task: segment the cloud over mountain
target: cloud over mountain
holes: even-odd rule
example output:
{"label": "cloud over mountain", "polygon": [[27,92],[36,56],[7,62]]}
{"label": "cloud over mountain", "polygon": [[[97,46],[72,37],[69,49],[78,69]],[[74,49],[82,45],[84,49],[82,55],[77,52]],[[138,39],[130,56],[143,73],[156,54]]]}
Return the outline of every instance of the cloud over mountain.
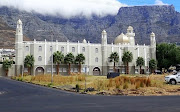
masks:
{"label": "cloud over mountain", "polygon": [[121,3],[117,0],[0,0],[0,7],[3,6],[18,8],[20,10],[24,10],[29,12],[33,11],[42,14],[47,15],[60,16],[66,18],[70,18],[76,16],[84,16],[88,18],[92,16],[92,15],[96,15],[102,17],[108,15],[116,15],[120,7],[126,6],[126,4],[123,4]]}
{"label": "cloud over mountain", "polygon": [[162,3],[164,2],[160,0],[156,0],[155,3],[155,5],[169,5],[165,3]]}

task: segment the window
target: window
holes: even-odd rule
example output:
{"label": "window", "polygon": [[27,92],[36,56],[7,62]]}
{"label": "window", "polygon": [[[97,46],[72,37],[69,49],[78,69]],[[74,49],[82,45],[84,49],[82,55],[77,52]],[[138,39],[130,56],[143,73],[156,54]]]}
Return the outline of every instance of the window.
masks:
{"label": "window", "polygon": [[95,61],[96,62],[98,62],[98,58],[96,56]]}
{"label": "window", "polygon": [[74,72],[78,72],[78,68],[74,68]]}
{"label": "window", "polygon": [[26,46],[25,50],[26,48],[26,51],[29,51],[29,46]]}
{"label": "window", "polygon": [[65,68],[63,68],[63,72],[67,72],[67,69]]}
{"label": "window", "polygon": [[98,48],[96,48],[95,51],[95,53],[98,53]]}
{"label": "window", "polygon": [[61,52],[64,52],[64,47],[61,47]]}
{"label": "window", "polygon": [[125,73],[125,69],[123,67],[122,69],[122,73]]}
{"label": "window", "polygon": [[135,69],[135,73],[138,73],[138,69]]}
{"label": "window", "polygon": [[42,46],[39,46],[39,49],[37,50],[42,51]]}
{"label": "window", "polygon": [[75,47],[72,47],[72,52],[75,52]]}
{"label": "window", "polygon": [[51,63],[52,57],[52,56],[50,56],[49,60]]}
{"label": "window", "polygon": [[38,61],[42,61],[42,57],[40,55],[38,58]]}
{"label": "window", "polygon": [[50,51],[54,50],[53,49],[52,45],[51,47],[50,45]]}
{"label": "window", "polygon": [[82,52],[85,52],[85,47],[83,47],[82,50]]}

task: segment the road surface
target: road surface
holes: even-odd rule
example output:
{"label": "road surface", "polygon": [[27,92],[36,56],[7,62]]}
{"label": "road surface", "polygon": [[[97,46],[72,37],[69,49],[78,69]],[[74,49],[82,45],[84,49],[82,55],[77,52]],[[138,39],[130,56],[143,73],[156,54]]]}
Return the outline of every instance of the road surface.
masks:
{"label": "road surface", "polygon": [[150,97],[144,96],[140,96],[136,97],[130,96],[102,96],[94,95],[96,96],[88,95],[83,95],[75,93],[72,93],[55,89],[51,88],[48,88],[35,85],[16,81],[1,77],[0,78],[0,112],[180,112],[180,96],[148,96]]}

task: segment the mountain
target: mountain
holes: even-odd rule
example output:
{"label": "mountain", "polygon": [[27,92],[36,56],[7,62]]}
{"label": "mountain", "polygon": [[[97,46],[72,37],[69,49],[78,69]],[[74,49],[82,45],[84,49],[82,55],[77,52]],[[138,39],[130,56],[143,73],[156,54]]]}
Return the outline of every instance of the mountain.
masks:
{"label": "mountain", "polygon": [[149,40],[150,40],[149,36],[151,32],[154,32],[156,35],[157,42],[169,42],[174,43],[180,41],[180,13],[175,11],[174,5],[165,5],[163,6],[142,6],[126,7],[120,8],[118,14],[114,16],[108,16],[101,18],[96,16],[92,16],[92,18],[74,17],[70,19],[66,19],[59,17],[38,14],[34,12],[29,13],[24,11],[20,11],[16,9],[12,8],[2,7],[0,9],[0,15],[3,19],[10,27],[15,28],[16,26],[16,21],[20,18],[23,22],[23,26],[25,35],[31,39],[44,40],[44,39],[51,40],[52,33],[54,40],[64,41],[68,40],[73,41],[81,41],[85,38],[86,40],[91,42],[98,43],[101,41],[101,32],[104,28],[108,34],[108,43],[112,43],[114,40],[121,32],[126,33],[127,27],[131,25],[134,27],[134,31],[136,34],[135,39],[137,44],[149,44]]}
{"label": "mountain", "polygon": [[[15,29],[10,27],[4,22],[2,18],[0,18],[0,48],[10,48],[10,49],[14,48],[15,42],[15,34],[16,30]],[[29,41],[30,39],[28,37],[24,36],[24,40]]]}

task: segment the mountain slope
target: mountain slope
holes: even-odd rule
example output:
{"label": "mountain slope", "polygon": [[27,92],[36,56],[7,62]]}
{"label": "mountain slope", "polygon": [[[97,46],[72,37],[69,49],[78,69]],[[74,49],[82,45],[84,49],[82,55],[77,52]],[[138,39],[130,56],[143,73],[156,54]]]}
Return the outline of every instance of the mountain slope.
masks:
{"label": "mountain slope", "polygon": [[[14,28],[9,27],[2,19],[1,17],[0,19],[0,48],[14,48],[15,42],[15,32],[16,32]],[[24,35],[24,40],[29,41],[30,39],[25,36]]]}
{"label": "mountain slope", "polygon": [[121,32],[126,33],[126,30],[129,25],[133,26],[136,34],[136,43],[141,44],[149,44],[149,36],[152,31],[156,34],[157,42],[176,42],[180,41],[180,13],[175,11],[174,7],[172,5],[168,6],[166,5],[164,6],[144,6],[126,7],[120,8],[118,14],[114,16],[108,16],[101,18],[94,16],[90,19],[85,18],[81,17],[76,17],[69,19],[64,19],[60,17],[46,16],[32,12],[33,13],[28,13],[23,11],[19,11],[15,9],[11,8],[3,7],[0,8],[0,14],[9,26],[16,28],[16,21],[20,18],[23,22],[24,33],[32,39],[42,40],[46,39],[51,41],[51,34],[54,34],[54,40],[56,39],[60,41],[65,41],[68,39],[71,41],[81,41],[85,38],[87,40],[91,42],[95,42],[96,43],[101,41],[101,31],[106,28],[108,35],[108,42],[111,43],[115,40],[113,39],[118,36]]}

